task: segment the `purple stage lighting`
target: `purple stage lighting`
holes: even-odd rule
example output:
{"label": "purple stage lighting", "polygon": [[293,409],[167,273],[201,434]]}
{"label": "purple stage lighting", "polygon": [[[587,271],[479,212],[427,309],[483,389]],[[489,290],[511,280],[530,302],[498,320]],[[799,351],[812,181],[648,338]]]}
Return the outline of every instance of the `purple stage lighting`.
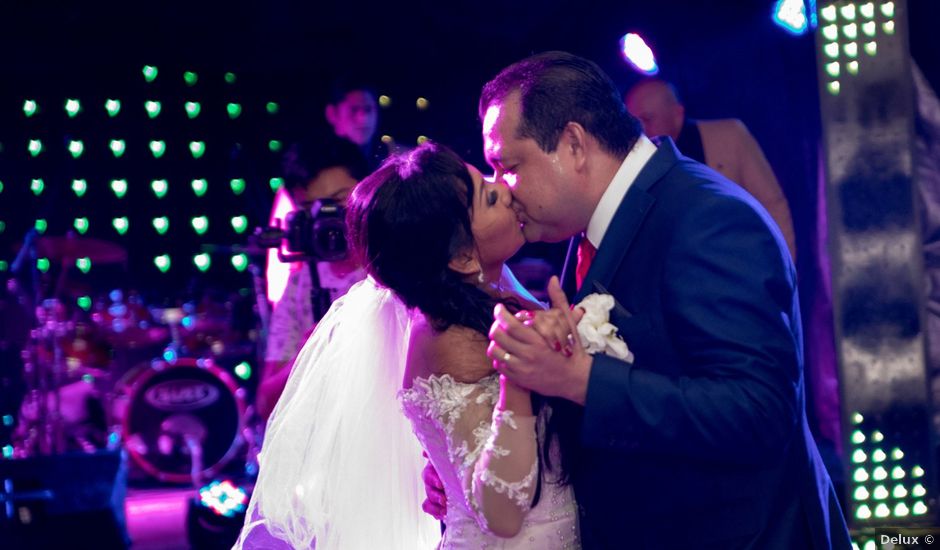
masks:
{"label": "purple stage lighting", "polygon": [[646,43],[641,36],[635,33],[627,33],[621,38],[620,42],[621,52],[625,60],[637,71],[645,75],[656,75],[659,71],[653,51]]}

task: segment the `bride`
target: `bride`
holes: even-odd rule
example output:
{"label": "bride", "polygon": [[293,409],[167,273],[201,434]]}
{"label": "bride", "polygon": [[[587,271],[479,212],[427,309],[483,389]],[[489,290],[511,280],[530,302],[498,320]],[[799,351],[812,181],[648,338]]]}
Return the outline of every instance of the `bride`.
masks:
{"label": "bride", "polygon": [[[523,317],[540,306],[503,265],[524,243],[506,186],[485,182],[479,172],[443,146],[427,142],[408,154],[391,159],[356,187],[351,197],[347,219],[350,241],[371,276],[335,303],[303,348],[287,386],[269,422],[260,462],[261,468],[244,527],[235,548],[518,548],[579,548],[577,509],[566,474],[571,459],[560,452],[574,431],[553,418],[547,401],[497,375],[485,353],[494,305],[501,304]],[[423,514],[422,448],[441,479],[448,502],[444,535],[431,517]]]}

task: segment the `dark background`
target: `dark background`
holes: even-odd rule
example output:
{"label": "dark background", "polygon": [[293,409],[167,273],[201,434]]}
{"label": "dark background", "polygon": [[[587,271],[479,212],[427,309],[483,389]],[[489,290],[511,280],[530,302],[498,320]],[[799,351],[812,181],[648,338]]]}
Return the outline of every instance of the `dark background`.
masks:
{"label": "dark background", "polygon": [[[131,247],[131,278],[142,287],[169,294],[195,279],[247,286],[247,275],[235,273],[222,257],[202,276],[186,260],[199,242],[186,224],[190,214],[209,214],[210,231],[201,242],[233,245],[241,240],[227,226],[227,216],[246,212],[253,226],[265,222],[272,195],[266,180],[276,174],[277,155],[265,149],[268,139],[286,140],[323,126],[322,108],[327,83],[337,74],[352,71],[368,76],[394,102],[381,112],[380,131],[409,146],[421,134],[448,144],[482,166],[476,99],[481,85],[502,67],[533,52],[561,48],[596,60],[624,90],[639,78],[620,58],[617,40],[626,32],[641,32],[657,54],[662,76],[677,84],[691,117],[741,117],[762,145],[789,200],[797,236],[801,285],[810,284],[814,266],[819,121],[813,35],[791,36],[771,22],[772,1],[727,2],[538,0],[487,4],[471,0],[395,2],[312,2],[286,1],[210,3],[174,0],[159,2],[5,2],[0,11],[0,177],[7,189],[0,197],[0,217],[8,224],[0,239],[0,260],[11,260],[26,228],[40,215],[50,220],[49,235],[63,234],[78,213],[68,182],[74,177],[87,177],[90,189],[80,208],[105,216],[88,233]],[[940,82],[940,53],[932,37],[940,9],[932,0],[911,0],[911,52],[935,86]],[[154,254],[184,252],[168,275],[159,275],[151,264]],[[157,241],[148,220],[160,212],[171,216],[171,235]],[[118,134],[128,141],[128,155],[117,161],[100,145]],[[171,180],[171,194],[160,204],[149,191],[149,180],[159,176]],[[209,149],[203,161],[195,163],[182,147],[188,139],[205,139]],[[143,144],[156,136],[169,142],[164,162],[154,162]],[[125,201],[117,201],[105,183],[112,177],[127,177],[131,188]],[[241,198],[222,193],[229,177],[246,176],[250,188]],[[75,120],[67,120],[61,107],[65,97],[80,97],[86,112]],[[105,97],[122,97],[125,111],[115,120],[106,119],[101,105]],[[140,103],[150,97],[163,100],[165,113],[154,122],[145,117]],[[125,211],[132,216],[132,230],[118,240],[109,219]],[[86,141],[86,156],[74,162],[63,150],[71,135]],[[25,153],[25,141],[43,135],[48,150],[38,162]],[[190,99],[203,101],[203,115],[197,122],[185,120],[180,103]],[[188,180],[206,176],[211,192],[199,202],[188,190]],[[246,105],[243,117],[233,123],[225,118],[222,104],[233,99]],[[38,199],[28,192],[29,179],[44,172],[48,192]],[[31,120],[23,117],[22,100],[37,97],[43,110]],[[145,63],[160,67],[158,81],[146,85],[140,71]],[[558,247],[540,246],[525,250],[559,262]],[[191,89],[181,82],[183,70],[197,71],[201,81]],[[271,99],[283,105],[278,116],[265,116],[261,106]],[[221,79],[225,70],[237,73],[238,83],[228,87]],[[430,109],[418,112],[413,101],[420,96],[430,99]]]}

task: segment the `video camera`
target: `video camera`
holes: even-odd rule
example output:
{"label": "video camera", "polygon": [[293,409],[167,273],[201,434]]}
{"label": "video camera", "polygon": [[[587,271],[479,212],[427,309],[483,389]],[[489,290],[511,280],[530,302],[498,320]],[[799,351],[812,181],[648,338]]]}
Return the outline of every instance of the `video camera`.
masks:
{"label": "video camera", "polygon": [[289,213],[285,219],[285,228],[275,227],[257,228],[254,236],[258,245],[265,248],[277,248],[280,260],[284,262],[316,261],[333,262],[347,258],[349,253],[345,225],[345,208],[338,202],[332,199],[318,199],[309,210],[299,209]]}

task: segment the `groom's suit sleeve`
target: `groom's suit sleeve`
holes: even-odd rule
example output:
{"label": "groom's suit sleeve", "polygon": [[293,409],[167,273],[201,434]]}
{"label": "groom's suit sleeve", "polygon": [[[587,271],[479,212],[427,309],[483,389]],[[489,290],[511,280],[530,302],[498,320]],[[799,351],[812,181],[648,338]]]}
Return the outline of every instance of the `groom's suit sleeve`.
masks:
{"label": "groom's suit sleeve", "polygon": [[[682,213],[666,252],[665,268],[659,286],[667,341],[679,365],[642,364],[634,366],[601,354],[594,357],[585,406],[582,435],[584,445],[618,452],[692,456],[725,462],[756,463],[782,452],[799,429],[801,390],[800,330],[789,325],[800,321],[794,298],[795,272],[778,237],[769,230],[765,219],[743,200],[717,192]],[[643,266],[623,264],[620,270],[639,269]]]}

